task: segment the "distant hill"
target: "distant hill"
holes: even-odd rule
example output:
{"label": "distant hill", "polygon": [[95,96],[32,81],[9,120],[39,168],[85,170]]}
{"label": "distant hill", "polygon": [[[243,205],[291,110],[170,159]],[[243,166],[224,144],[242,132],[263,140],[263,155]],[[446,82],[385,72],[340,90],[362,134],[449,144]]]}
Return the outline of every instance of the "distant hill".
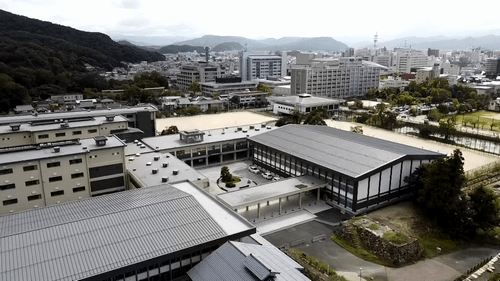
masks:
{"label": "distant hill", "polygon": [[21,16],[0,10],[0,36],[11,38],[13,40],[35,44],[41,47],[46,48],[65,53],[60,59],[74,55],[80,59],[74,63],[81,63],[85,62],[94,66],[108,68],[122,65],[121,61],[128,62],[137,63],[141,61],[151,61],[165,60],[164,56],[158,53],[144,50],[133,46],[120,44],[114,41],[107,35],[100,33],[85,32],[68,27]]}
{"label": "distant hill", "polygon": [[240,44],[236,42],[225,42],[227,43],[222,43],[217,45],[214,47],[213,47],[211,51],[216,52],[235,51],[235,50],[238,51],[244,49],[244,47]]}
{"label": "distant hill", "polygon": [[[378,47],[385,47],[388,49],[401,48],[405,47],[415,49],[425,50],[429,48],[433,49],[448,50],[465,50],[470,49],[473,47],[481,47],[481,49],[492,49],[496,50],[500,49],[500,36],[496,35],[487,35],[485,36],[458,38],[452,38],[445,36],[419,37],[405,37],[377,43]],[[373,48],[373,42],[363,42],[359,43],[353,44],[356,48]]]}
{"label": "distant hill", "polygon": [[157,51],[163,54],[173,53],[186,52],[193,52],[195,51],[201,54],[201,53],[205,53],[204,47],[199,46],[181,45],[167,45],[169,46],[162,47],[159,49]]}
{"label": "distant hill", "polygon": [[284,37],[279,39],[269,38],[259,40],[249,39],[244,37],[230,36],[224,36],[206,35],[202,37],[176,43],[177,45],[181,44],[195,46],[207,46],[213,49],[217,45],[229,42],[237,43],[251,50],[293,50],[338,52],[345,51],[349,46],[330,37],[317,37],[313,38],[293,37]]}
{"label": "distant hill", "polygon": [[192,37],[174,36],[136,36],[116,34],[110,34],[110,36],[113,40],[118,41],[124,40],[132,43],[137,46],[165,46],[175,44],[173,43],[192,39]]}
{"label": "distant hill", "polygon": [[123,45],[135,46],[133,45],[136,45],[126,40],[121,40],[119,41],[116,42]]}

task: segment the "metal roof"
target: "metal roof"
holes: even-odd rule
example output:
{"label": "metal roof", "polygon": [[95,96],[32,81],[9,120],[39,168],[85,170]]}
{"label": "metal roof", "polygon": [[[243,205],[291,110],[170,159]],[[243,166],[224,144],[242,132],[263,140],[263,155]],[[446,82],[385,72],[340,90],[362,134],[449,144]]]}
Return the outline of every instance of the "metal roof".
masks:
{"label": "metal roof", "polygon": [[274,280],[279,281],[284,280],[289,281],[310,280],[299,271],[303,267],[291,259],[278,249],[272,245],[263,245],[234,242],[231,241],[226,243],[202,261],[188,272],[189,277],[194,281],[255,281],[260,280],[272,274],[276,273]]}
{"label": "metal roof", "polygon": [[389,163],[408,156],[423,156],[432,159],[444,156],[443,154],[406,145],[366,136],[352,132],[337,129],[325,126],[299,125],[287,125],[277,129],[260,134],[249,138],[250,140],[295,156],[305,160],[325,167],[351,177],[356,178],[377,168]]}
{"label": "metal roof", "polygon": [[226,233],[194,196],[168,185],[157,186],[133,190],[51,206],[19,213],[0,216],[0,280],[78,280],[97,275],[171,253],[207,242],[226,237]]}

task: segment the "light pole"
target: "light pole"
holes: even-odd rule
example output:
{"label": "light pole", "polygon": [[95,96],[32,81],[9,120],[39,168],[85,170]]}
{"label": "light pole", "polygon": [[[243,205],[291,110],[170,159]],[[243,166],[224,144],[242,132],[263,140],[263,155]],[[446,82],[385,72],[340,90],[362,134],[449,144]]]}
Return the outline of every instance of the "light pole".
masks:
{"label": "light pole", "polygon": [[362,269],[360,266],[359,271],[359,281],[361,281],[361,269]]}

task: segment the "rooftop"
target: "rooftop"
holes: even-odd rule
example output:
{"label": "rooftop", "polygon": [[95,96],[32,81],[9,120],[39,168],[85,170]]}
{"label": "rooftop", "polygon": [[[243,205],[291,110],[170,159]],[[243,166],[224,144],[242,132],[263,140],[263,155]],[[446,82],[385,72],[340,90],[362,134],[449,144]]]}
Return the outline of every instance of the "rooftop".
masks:
{"label": "rooftop", "polygon": [[154,112],[159,111],[153,105],[147,105],[149,106],[131,107],[127,107],[112,109],[105,109],[85,111],[73,111],[53,113],[38,114],[37,116],[29,115],[24,115],[4,116],[0,117],[0,124],[21,123],[26,123],[34,121],[46,120],[63,119],[77,117],[99,116],[103,116],[111,114],[132,114],[138,112],[145,111]]}
{"label": "rooftop", "polygon": [[[107,138],[107,143],[103,146],[98,146],[94,139],[83,139],[77,142],[70,142],[52,143],[51,145],[29,146],[25,148],[3,149],[0,152],[0,165],[18,162],[33,161],[50,158],[74,155],[85,154],[96,150],[123,147],[126,145],[120,139],[113,135]],[[54,147],[59,146],[60,148],[59,152],[54,152]]]}
{"label": "rooftop", "polygon": [[[107,121],[107,117],[103,116],[99,116],[93,117],[89,116],[88,118],[82,118],[74,120],[65,120],[61,119],[49,120],[40,124],[33,122],[30,124],[22,124],[17,132],[31,132],[48,131],[66,129],[87,127],[100,125],[110,123],[127,122],[127,119],[121,116],[115,116],[113,121]],[[0,127],[0,134],[13,133],[12,129],[9,124],[2,124]],[[61,126],[62,123],[65,123],[69,126],[62,128]],[[39,119],[35,119],[34,121]]]}
{"label": "rooftop", "polygon": [[[284,280],[288,281],[290,280],[301,281],[310,280],[300,272],[303,267],[278,249],[272,245],[265,244],[263,245],[235,242],[230,241],[226,243],[202,261],[188,272],[189,277],[194,281],[231,281],[235,280],[248,281],[273,280],[279,281]],[[271,280],[267,278],[274,276]]]}
{"label": "rooftop", "polygon": [[[140,180],[145,186],[151,186],[161,184],[164,177],[168,178],[168,183],[174,183],[189,180],[195,181],[209,180],[205,176],[169,153],[148,153],[146,154],[137,154],[141,156],[129,156],[126,162],[127,170]],[[156,173],[152,171],[156,169]]]}
{"label": "rooftop", "polygon": [[358,178],[367,173],[391,162],[401,159],[409,159],[417,157],[437,158],[445,156],[444,154],[371,137],[366,136],[352,132],[337,129],[325,126],[299,125],[287,125],[277,129],[255,136],[249,137],[250,140],[298,157],[305,160],[328,168],[343,174],[354,178]]}
{"label": "rooftop", "polygon": [[163,185],[132,190],[37,209],[19,213],[0,216],[0,280],[79,280],[108,272],[212,241],[225,238],[232,234],[243,233],[254,233],[256,228],[187,181],[177,186]]}
{"label": "rooftop", "polygon": [[[198,145],[223,142],[240,139],[245,139],[249,136],[254,136],[262,133],[266,131],[274,130],[276,127],[264,127],[264,129],[260,123],[254,126],[254,129],[250,129],[250,126],[242,126],[240,131],[237,127],[233,127],[225,129],[221,129],[202,131],[205,132],[203,141],[188,144],[180,140],[179,134],[159,136],[146,138],[141,140],[147,147],[158,151],[170,149],[173,149]],[[125,155],[131,155],[127,150]]]}
{"label": "rooftop", "polygon": [[292,105],[292,106],[299,105],[315,106],[316,105],[335,104],[339,104],[341,100],[318,97],[310,96],[311,95],[303,96],[298,95],[294,96],[274,97],[270,98],[270,99],[276,103]]}

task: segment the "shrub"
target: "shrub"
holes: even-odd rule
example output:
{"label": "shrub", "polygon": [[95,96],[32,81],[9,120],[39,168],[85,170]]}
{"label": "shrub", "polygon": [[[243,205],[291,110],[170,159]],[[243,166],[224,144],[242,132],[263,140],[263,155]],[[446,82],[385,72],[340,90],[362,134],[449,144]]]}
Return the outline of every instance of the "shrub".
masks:
{"label": "shrub", "polygon": [[409,237],[402,233],[391,232],[387,232],[383,234],[383,239],[389,242],[400,245],[403,244],[407,243],[411,241]]}
{"label": "shrub", "polygon": [[230,183],[226,183],[225,186],[229,188],[231,188],[237,186],[233,183],[229,182]]}
{"label": "shrub", "polygon": [[377,224],[372,223],[369,227],[371,230],[378,230],[379,228]]}

